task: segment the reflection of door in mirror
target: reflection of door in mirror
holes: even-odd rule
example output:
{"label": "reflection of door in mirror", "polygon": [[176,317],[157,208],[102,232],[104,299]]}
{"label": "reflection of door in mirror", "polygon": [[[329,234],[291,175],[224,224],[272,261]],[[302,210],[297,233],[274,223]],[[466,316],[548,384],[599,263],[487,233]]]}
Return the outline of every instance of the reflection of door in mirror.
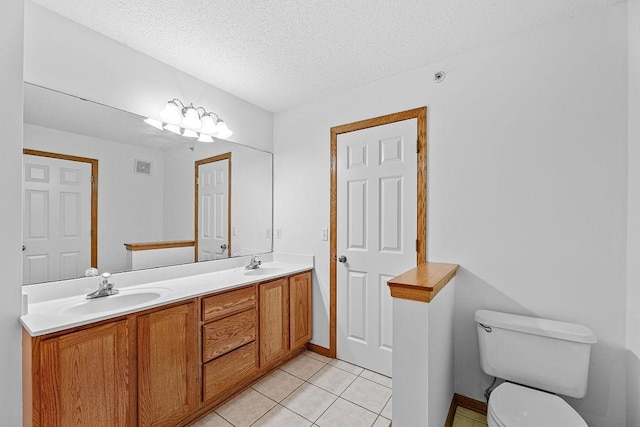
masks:
{"label": "reflection of door in mirror", "polygon": [[24,284],[28,284],[82,277],[88,267],[97,267],[97,233],[93,232],[97,224],[97,180],[92,178],[97,175],[98,161],[94,159],[24,149],[24,165],[23,200],[24,198],[23,261]]}
{"label": "reflection of door in mirror", "polygon": [[227,153],[201,160],[195,162],[195,175],[196,179],[195,188],[196,213],[195,224],[195,251],[196,261],[202,261],[227,258],[231,252],[230,214],[231,186],[231,153]]}

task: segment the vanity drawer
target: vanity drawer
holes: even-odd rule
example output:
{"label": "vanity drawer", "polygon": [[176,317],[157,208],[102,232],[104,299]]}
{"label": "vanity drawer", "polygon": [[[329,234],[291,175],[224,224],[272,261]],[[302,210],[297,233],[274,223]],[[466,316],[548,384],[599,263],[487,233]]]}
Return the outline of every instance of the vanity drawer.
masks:
{"label": "vanity drawer", "polygon": [[256,285],[244,288],[211,296],[203,299],[202,317],[205,322],[218,319],[255,307],[256,303]]}
{"label": "vanity drawer", "polygon": [[205,362],[229,352],[246,344],[255,340],[256,336],[256,309],[253,308],[246,311],[232,315],[216,321],[208,323],[203,326],[203,361]]}
{"label": "vanity drawer", "polygon": [[205,364],[203,368],[203,401],[207,401],[218,396],[234,387],[241,380],[251,375],[257,371],[257,350],[256,343],[252,342],[236,350]]}

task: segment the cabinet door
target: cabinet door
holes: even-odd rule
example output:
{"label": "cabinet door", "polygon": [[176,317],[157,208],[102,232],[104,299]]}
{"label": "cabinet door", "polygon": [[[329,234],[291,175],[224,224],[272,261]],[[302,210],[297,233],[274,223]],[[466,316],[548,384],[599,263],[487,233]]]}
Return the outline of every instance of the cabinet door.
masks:
{"label": "cabinet door", "polygon": [[290,335],[291,349],[293,350],[304,346],[312,338],[312,313],[311,309],[312,305],[312,277],[310,272],[306,272],[289,278],[290,308]]}
{"label": "cabinet door", "polygon": [[260,308],[259,312],[260,320],[260,368],[279,360],[286,356],[289,352],[289,306],[288,279],[284,278],[260,284],[260,293],[259,300]]}
{"label": "cabinet door", "polygon": [[135,394],[131,387],[136,383],[130,380],[132,361],[131,352],[133,345],[126,319],[104,325],[82,330],[42,341],[40,363],[40,426],[125,426],[136,424],[131,400]]}
{"label": "cabinet door", "polygon": [[185,304],[157,311],[138,317],[138,426],[161,426],[172,425],[198,407],[199,397],[197,383],[199,360],[198,342],[197,307],[195,300]]}

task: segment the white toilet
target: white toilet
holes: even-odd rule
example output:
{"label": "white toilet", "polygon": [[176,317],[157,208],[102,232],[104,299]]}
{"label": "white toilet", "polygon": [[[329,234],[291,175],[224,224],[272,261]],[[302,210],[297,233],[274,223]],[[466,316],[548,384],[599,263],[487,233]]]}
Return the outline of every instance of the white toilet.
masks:
{"label": "white toilet", "polygon": [[488,403],[487,421],[489,427],[587,427],[586,423],[577,412],[555,393],[580,399],[586,395],[591,346],[597,339],[589,328],[575,324],[485,310],[477,310],[474,318],[478,330],[481,368],[489,375],[507,380],[492,391]]}

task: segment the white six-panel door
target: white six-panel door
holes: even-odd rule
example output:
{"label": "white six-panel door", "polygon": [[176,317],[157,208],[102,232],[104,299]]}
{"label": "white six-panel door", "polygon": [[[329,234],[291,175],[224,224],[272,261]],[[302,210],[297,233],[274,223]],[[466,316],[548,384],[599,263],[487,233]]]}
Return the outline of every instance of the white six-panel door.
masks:
{"label": "white six-panel door", "polygon": [[228,257],[229,249],[228,223],[229,215],[229,159],[225,159],[199,165],[198,170],[198,242],[198,261],[218,259]]}
{"label": "white six-panel door", "polygon": [[338,135],[337,150],[337,244],[337,352],[338,358],[380,373],[391,376],[393,340],[392,331],[392,301],[386,282],[391,278],[415,267],[416,253],[417,211],[416,118],[390,124]]}
{"label": "white six-panel door", "polygon": [[23,155],[24,183],[23,274],[23,283],[28,284],[82,277],[85,270],[91,266],[91,164],[54,158],[29,155]]}

